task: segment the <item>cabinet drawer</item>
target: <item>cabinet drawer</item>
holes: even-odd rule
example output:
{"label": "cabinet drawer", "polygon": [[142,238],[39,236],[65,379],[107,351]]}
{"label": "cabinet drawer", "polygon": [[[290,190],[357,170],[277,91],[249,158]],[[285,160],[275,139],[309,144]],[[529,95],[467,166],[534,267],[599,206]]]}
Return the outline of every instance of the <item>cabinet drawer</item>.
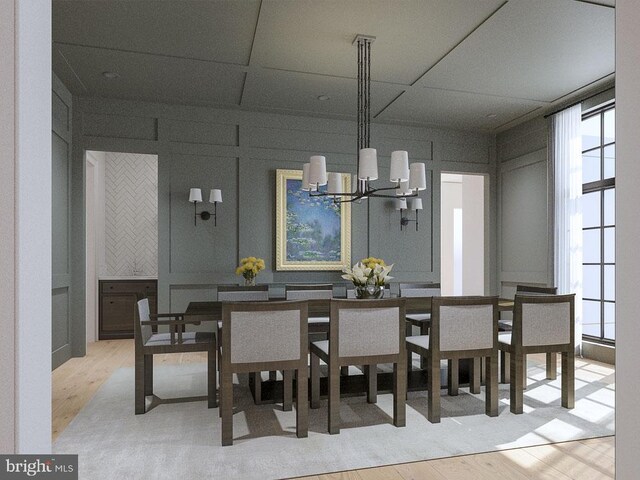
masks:
{"label": "cabinet drawer", "polygon": [[143,293],[155,293],[157,289],[155,281],[101,281],[101,292],[109,294],[112,293],[134,293],[138,292]]}
{"label": "cabinet drawer", "polygon": [[133,294],[113,294],[103,295],[101,305],[101,330],[104,332],[132,332],[134,327],[136,302],[137,302],[137,296],[134,292]]}

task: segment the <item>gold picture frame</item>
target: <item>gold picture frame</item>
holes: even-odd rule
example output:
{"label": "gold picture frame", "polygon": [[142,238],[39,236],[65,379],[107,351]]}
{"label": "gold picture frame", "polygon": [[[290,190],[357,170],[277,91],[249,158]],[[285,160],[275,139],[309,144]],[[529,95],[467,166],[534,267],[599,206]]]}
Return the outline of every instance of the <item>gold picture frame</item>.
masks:
{"label": "gold picture frame", "polygon": [[[276,271],[340,271],[345,266],[351,266],[351,203],[334,204],[331,197],[310,197],[308,192],[301,191],[302,171],[278,169],[276,173]],[[343,190],[350,191],[351,174],[341,173]],[[339,253],[337,250],[339,225]]]}

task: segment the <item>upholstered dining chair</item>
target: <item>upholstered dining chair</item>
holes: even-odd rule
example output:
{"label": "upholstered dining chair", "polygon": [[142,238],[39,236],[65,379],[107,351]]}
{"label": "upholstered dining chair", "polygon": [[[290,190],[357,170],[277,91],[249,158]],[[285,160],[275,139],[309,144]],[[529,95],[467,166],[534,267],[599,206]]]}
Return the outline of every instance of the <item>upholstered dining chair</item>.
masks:
{"label": "upholstered dining chair", "polygon": [[[199,322],[186,321],[183,314],[164,314],[150,315],[148,298],[145,298],[137,302],[137,320],[134,327],[135,347],[135,414],[142,414],[146,413],[146,396],[153,396],[153,354],[196,352],[207,352],[208,407],[213,408],[217,407],[216,392],[216,338],[214,332],[183,332],[183,326]],[[169,326],[170,333],[153,333],[153,326]]]}
{"label": "upholstered dining chair", "polygon": [[[427,298],[441,295],[441,287],[440,283],[399,283],[399,297],[412,298],[420,297]],[[406,327],[407,329],[406,336],[412,336],[414,326],[419,328],[419,334],[424,335],[428,334],[431,320],[431,313],[412,308],[409,303],[407,306]],[[412,370],[412,354],[408,352],[408,370]],[[424,363],[424,359],[421,359],[421,368],[426,368],[426,364]]]}
{"label": "upholstered dining chair", "polygon": [[571,409],[575,405],[575,294],[563,295],[526,295],[516,294],[515,298],[513,328],[511,332],[499,333],[499,349],[510,354],[510,411],[517,414],[523,413],[524,370],[522,365],[528,353],[561,353],[561,402],[563,407]]}
{"label": "upholstered dining chair", "polygon": [[[497,373],[498,363],[498,297],[434,297],[432,301],[431,324],[428,335],[411,336],[406,338],[407,350],[421,355],[427,359],[428,406],[427,411],[428,420],[433,423],[439,423],[441,418],[440,379],[440,359],[450,359],[448,373],[449,378],[448,385],[449,393],[457,393],[457,374],[458,360],[462,358],[485,358],[486,379],[485,400],[485,411],[488,416],[498,416],[498,377]],[[472,368],[470,384],[479,386],[479,372]]]}
{"label": "upholstered dining chair", "polygon": [[233,441],[233,389],[232,374],[237,373],[246,373],[265,370],[297,371],[296,420],[297,437],[306,437],[308,430],[308,340],[307,305],[305,301],[292,302],[268,302],[260,303],[246,302],[224,303],[222,307],[222,352],[220,389],[222,426],[222,445],[231,445]]}
{"label": "upholstered dining chair", "polygon": [[[557,287],[548,287],[520,284],[516,285],[516,294],[529,295],[553,295],[557,294]],[[507,352],[500,350],[500,381],[503,383],[510,383],[509,356]],[[546,378],[553,380],[557,378],[557,357],[556,353],[546,353]],[[512,331],[513,320],[499,320],[499,331]],[[526,390],[527,366],[526,355],[523,360],[523,370],[524,374],[523,381],[523,386]]]}
{"label": "upholstered dining chair", "polygon": [[333,300],[331,302],[330,327],[329,340],[310,342],[311,364],[311,408],[319,408],[320,390],[319,365],[320,358],[327,364],[329,369],[328,422],[328,430],[330,434],[337,434],[340,430],[340,367],[352,365],[365,365],[365,373],[368,382],[367,401],[374,404],[377,400],[377,363],[393,363],[393,424],[398,427],[405,426],[406,420],[406,391],[407,387],[406,364],[406,350],[404,338],[404,321],[405,313],[403,299],[357,300]]}

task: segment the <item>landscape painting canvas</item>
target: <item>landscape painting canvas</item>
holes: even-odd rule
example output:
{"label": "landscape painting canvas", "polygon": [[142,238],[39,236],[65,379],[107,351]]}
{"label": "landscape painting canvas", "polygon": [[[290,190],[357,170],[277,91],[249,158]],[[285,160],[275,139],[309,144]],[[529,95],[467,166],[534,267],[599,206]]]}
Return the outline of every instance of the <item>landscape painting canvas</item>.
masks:
{"label": "landscape painting canvas", "polygon": [[[334,203],[332,197],[312,196],[307,192],[301,190],[302,178],[302,170],[277,170],[276,190],[277,194],[276,203],[277,207],[276,224],[276,270],[340,270],[346,265],[350,265],[350,203]],[[342,174],[342,183],[345,190],[350,189],[350,174]]]}

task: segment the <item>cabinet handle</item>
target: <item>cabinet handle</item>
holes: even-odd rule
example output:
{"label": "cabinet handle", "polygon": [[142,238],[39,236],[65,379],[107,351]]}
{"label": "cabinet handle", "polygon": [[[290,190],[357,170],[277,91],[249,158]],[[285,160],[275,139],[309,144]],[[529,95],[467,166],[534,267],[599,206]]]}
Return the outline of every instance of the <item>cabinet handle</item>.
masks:
{"label": "cabinet handle", "polygon": [[115,301],[110,301],[110,304],[113,304],[114,302]]}

